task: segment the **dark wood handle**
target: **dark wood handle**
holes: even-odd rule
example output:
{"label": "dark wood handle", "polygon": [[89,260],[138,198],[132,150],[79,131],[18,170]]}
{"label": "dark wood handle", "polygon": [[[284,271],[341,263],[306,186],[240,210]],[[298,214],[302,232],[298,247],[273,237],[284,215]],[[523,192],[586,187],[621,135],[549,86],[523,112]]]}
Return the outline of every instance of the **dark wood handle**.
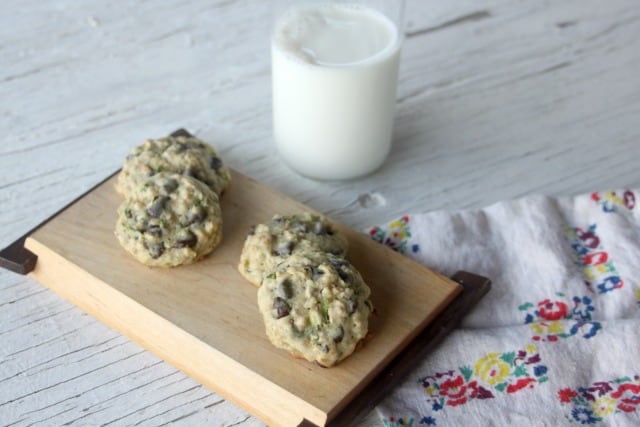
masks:
{"label": "dark wood handle", "polygon": [[23,236],[5,248],[0,251],[0,267],[4,268],[19,274],[25,275],[34,269],[37,261],[37,255],[36,255],[24,247],[24,243],[26,236]]}

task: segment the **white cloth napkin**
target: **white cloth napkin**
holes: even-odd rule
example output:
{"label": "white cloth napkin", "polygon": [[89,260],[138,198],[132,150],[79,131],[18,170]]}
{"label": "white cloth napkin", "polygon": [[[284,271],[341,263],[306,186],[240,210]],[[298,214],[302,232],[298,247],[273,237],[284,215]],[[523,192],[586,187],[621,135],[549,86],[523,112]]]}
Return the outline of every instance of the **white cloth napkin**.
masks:
{"label": "white cloth napkin", "polygon": [[515,201],[499,203],[477,211],[437,212],[407,216],[367,230],[371,237],[446,275],[465,269],[492,279],[492,289],[443,343],[414,368],[412,373],[377,407],[384,426],[512,426],[601,425],[640,426],[640,206],[640,192],[632,190],[619,190],[562,198],[532,196]]}

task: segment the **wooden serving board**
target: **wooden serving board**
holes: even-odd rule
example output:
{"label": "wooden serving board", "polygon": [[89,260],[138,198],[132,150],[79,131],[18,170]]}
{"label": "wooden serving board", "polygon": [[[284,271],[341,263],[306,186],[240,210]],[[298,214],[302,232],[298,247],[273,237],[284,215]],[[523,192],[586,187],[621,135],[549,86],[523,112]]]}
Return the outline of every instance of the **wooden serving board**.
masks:
{"label": "wooden serving board", "polygon": [[305,421],[319,426],[329,424],[420,333],[463,290],[459,284],[434,272],[340,224],[335,224],[350,239],[349,257],[371,288],[377,313],[370,321],[371,338],[363,347],[337,366],[327,369],[305,361],[293,359],[289,354],[272,346],[266,336],[256,300],[257,289],[242,278],[236,269],[246,233],[252,224],[268,221],[275,213],[286,214],[312,210],[233,170],[232,185],[222,198],[224,237],[222,244],[211,255],[195,264],[171,269],[151,268],[140,264],[120,247],[113,233],[120,198],[114,189],[115,175],[85,195],[27,236],[23,246],[38,256],[30,275],[98,319],[129,337],[206,386],[273,426],[296,426]]}

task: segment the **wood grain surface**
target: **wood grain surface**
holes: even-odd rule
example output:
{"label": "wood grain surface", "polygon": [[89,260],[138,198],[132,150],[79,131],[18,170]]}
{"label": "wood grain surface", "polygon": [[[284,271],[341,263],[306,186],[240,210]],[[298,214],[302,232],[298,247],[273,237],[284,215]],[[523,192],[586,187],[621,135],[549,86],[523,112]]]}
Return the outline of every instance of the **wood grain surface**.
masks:
{"label": "wood grain surface", "polygon": [[[146,137],[162,135],[183,126],[213,143],[232,167],[358,231],[406,213],[475,208],[533,193],[571,194],[625,187],[639,187],[640,121],[640,11],[637,0],[503,0],[471,1],[408,0],[393,151],[381,169],[367,177],[347,182],[316,182],[297,175],[282,165],[272,144],[268,43],[270,1],[164,0],[137,2],[7,0],[0,7],[0,247],[4,247],[119,167],[126,153]],[[260,426],[264,424],[30,279],[0,270],[0,425],[126,425],[153,426],[168,425]],[[381,425],[374,412],[361,425]]]}

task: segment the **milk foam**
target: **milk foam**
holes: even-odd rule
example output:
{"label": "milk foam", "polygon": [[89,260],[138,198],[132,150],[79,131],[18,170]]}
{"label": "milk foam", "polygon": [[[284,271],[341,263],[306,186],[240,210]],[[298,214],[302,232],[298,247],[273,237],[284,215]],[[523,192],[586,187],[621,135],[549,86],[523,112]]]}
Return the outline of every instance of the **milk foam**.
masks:
{"label": "milk foam", "polygon": [[355,5],[326,4],[312,8],[300,8],[289,11],[281,20],[274,34],[275,43],[280,49],[309,63],[330,66],[348,66],[372,60],[377,56],[384,56],[394,49],[399,40],[397,28],[386,16],[374,10]]}

